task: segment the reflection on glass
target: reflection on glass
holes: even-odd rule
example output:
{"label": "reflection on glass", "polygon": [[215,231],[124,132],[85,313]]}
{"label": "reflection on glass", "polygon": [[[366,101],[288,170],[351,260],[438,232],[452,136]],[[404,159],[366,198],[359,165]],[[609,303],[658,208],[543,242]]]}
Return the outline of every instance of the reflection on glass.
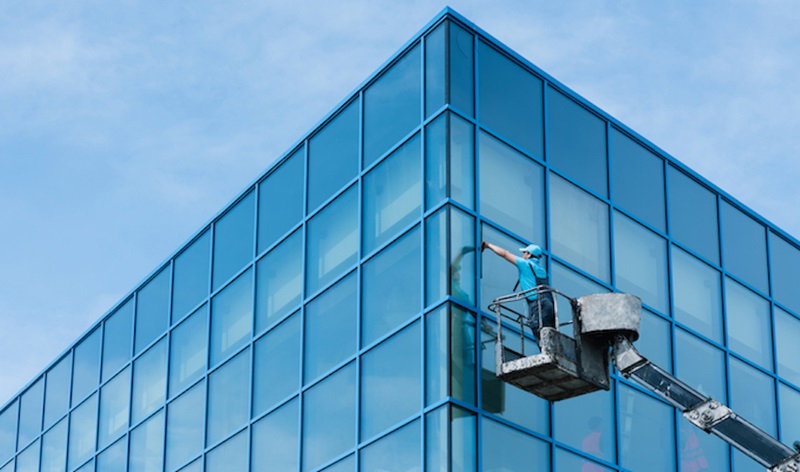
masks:
{"label": "reflection on glass", "polygon": [[428,406],[446,397],[449,392],[449,381],[448,377],[449,351],[448,333],[449,305],[445,304],[425,316],[425,366],[425,405]]}
{"label": "reflection on glass", "polygon": [[723,261],[727,271],[735,275],[765,293],[769,293],[766,240],[765,227],[723,200],[720,209],[720,221],[722,234],[723,252]]}
{"label": "reflection on glass", "polygon": [[135,350],[137,354],[165,331],[169,323],[169,295],[170,271],[168,266],[152,279],[138,292],[136,300],[137,307],[136,311]]}
{"label": "reflection on glass", "polygon": [[675,373],[677,377],[690,386],[707,396],[718,399],[726,399],[724,354],[719,350],[680,329],[676,329],[676,350],[675,354],[676,360]]}
{"label": "reflection on glass", "polygon": [[40,442],[37,440],[31,445],[17,456],[16,463],[16,472],[38,472],[39,470]]}
{"label": "reflection on glass", "polygon": [[680,472],[715,471],[729,471],[729,447],[726,443],[715,436],[704,433],[686,419],[681,417],[679,421],[680,432],[679,441],[680,454],[679,452]]}
{"label": "reflection on glass", "polygon": [[362,347],[370,344],[419,312],[421,307],[420,287],[421,283],[420,231],[418,227],[365,263],[362,269]]}
{"label": "reflection on glass", "polygon": [[302,219],[303,215],[304,183],[304,164],[305,156],[304,148],[302,146],[290,156],[276,169],[271,172],[259,185],[258,228],[258,253],[266,249]]}
{"label": "reflection on glass", "polygon": [[645,304],[663,313],[669,313],[669,293],[667,271],[667,248],[666,243],[663,239],[619,213],[615,212],[614,217],[614,233],[616,286],[620,291],[629,293],[639,296]]}
{"label": "reflection on glass", "polygon": [[70,388],[72,356],[68,354],[46,373],[46,383],[44,411],[44,429],[48,427],[56,420],[62,417],[67,411],[69,407],[69,395]]}
{"label": "reflection on glass", "polygon": [[[474,218],[455,208],[447,206],[426,220],[426,301],[428,305],[448,295],[469,304],[475,304],[475,271],[476,245],[474,239]],[[446,237],[449,233],[451,239],[449,246]]]}
{"label": "reflection on glass", "polygon": [[22,449],[41,433],[44,390],[44,378],[40,378],[22,394],[20,401],[20,410],[18,440],[18,449]]}
{"label": "reflection on glass", "polygon": [[543,140],[542,81],[482,41],[478,45],[478,64],[479,88],[478,92],[479,102],[480,120],[483,124],[499,134],[504,136],[527,152],[538,157],[543,156]]}
{"label": "reflection on glass", "polygon": [[445,104],[447,96],[446,45],[447,22],[444,22],[425,37],[425,116],[428,117]]}
{"label": "reflection on glass", "polygon": [[660,367],[670,372],[672,371],[671,341],[670,324],[668,321],[653,313],[647,310],[642,310],[641,315],[640,334],[640,338],[637,344],[637,349],[647,358]]}
{"label": "reflection on glass", "polygon": [[[512,428],[502,425],[486,418],[482,418],[482,425],[483,432],[481,448],[482,458],[482,470],[486,472],[529,471],[549,470],[550,465],[550,449],[547,444]],[[519,453],[524,450],[524,454]]]}
{"label": "reflection on glass", "polygon": [[[480,285],[483,305],[487,306],[495,298],[514,292],[518,278],[516,269],[505,260],[496,256],[490,251],[484,251],[480,253],[481,258]],[[480,239],[503,247],[512,249],[524,247],[528,244],[512,238],[485,224],[481,228],[482,235]],[[507,306],[519,312],[523,312],[527,309],[524,302],[516,302]]]}
{"label": "reflection on glass", "polygon": [[543,167],[492,137],[486,133],[480,133],[479,153],[480,157],[480,210],[483,216],[527,239],[540,242],[545,241],[544,179]]}
{"label": "reflection on glass", "polygon": [[208,453],[206,457],[205,472],[248,472],[248,456],[247,452],[248,442],[248,438],[247,431],[243,431]]}
{"label": "reflection on glass", "polygon": [[669,167],[668,175],[669,187],[669,212],[670,230],[673,238],[715,263],[719,263],[717,207],[717,197],[713,193],[673,167]]}
{"label": "reflection on glass", "polygon": [[321,470],[324,472],[356,472],[355,459],[355,455],[351,455],[341,460]]}
{"label": "reflection on glass", "polygon": [[200,382],[168,405],[167,410],[166,453],[166,466],[168,472],[173,472],[176,468],[201,452],[204,445],[204,438],[203,434],[205,397],[205,384]]}
{"label": "reflection on glass", "polygon": [[172,321],[176,322],[207,297],[209,293],[210,265],[210,250],[211,232],[207,230],[179,255],[175,259],[173,267],[174,277],[172,292]]}
{"label": "reflection on glass", "polygon": [[772,436],[777,434],[775,395],[775,384],[772,378],[737,359],[731,358],[730,362],[731,402],[730,407],[737,413]]}
{"label": "reflection on glass", "polygon": [[357,320],[357,278],[355,272],[329,289],[311,302],[306,306],[304,330],[305,334],[304,381],[308,383],[354,354],[357,347],[356,342]]}
{"label": "reflection on glass", "polygon": [[282,470],[287,471],[298,470],[298,428],[299,400],[295,399],[268,415],[252,426],[252,444],[251,448],[252,462],[252,470]]}
{"label": "reflection on glass", "polygon": [[[426,127],[426,209],[431,208],[448,196],[454,200],[470,208],[474,207],[474,127],[470,123],[451,113],[447,112]],[[449,142],[447,139],[449,129]]]}
{"label": "reflection on glass", "polygon": [[672,407],[643,394],[623,384],[619,387],[620,435],[620,464],[628,470],[656,471],[675,471],[675,452],[673,419],[674,415]]}
{"label": "reflection on glass", "polygon": [[[105,381],[113,376],[116,371],[130,360],[132,347],[132,327],[134,307],[133,299],[130,299],[104,322],[103,345],[102,381]],[[89,371],[92,356],[97,355],[94,350],[90,350],[91,346],[87,346],[86,359],[86,370],[85,375],[87,380],[93,376],[94,382],[87,384],[88,390],[82,392],[87,393],[96,387],[96,372]],[[79,354],[76,348],[76,361],[75,374],[76,380],[79,374],[77,363]],[[73,406],[76,402],[75,391],[75,385],[73,385]],[[99,333],[96,333],[98,343],[100,339]],[[78,399],[83,398],[79,395]]]}
{"label": "reflection on glass", "polygon": [[371,444],[360,451],[360,466],[361,470],[369,471],[390,470],[397,472],[414,472],[419,471],[421,456],[420,444],[421,438],[421,422],[417,420],[411,423]]}
{"label": "reflection on glass", "polygon": [[15,400],[4,410],[0,412],[0,463],[4,463],[8,459],[12,457],[16,448],[16,437],[18,413],[18,401]]}
{"label": "reflection on glass", "polygon": [[[1,468],[0,467],[0,472],[14,472],[15,464],[13,460],[9,462],[6,465]],[[86,471],[83,470],[85,467],[81,469],[77,472],[93,472],[93,468]]]}
{"label": "reflection on glass", "polygon": [[249,349],[242,352],[211,374],[208,381],[208,415],[206,435],[206,445],[212,445],[232,432],[245,423],[249,417],[249,388],[250,366],[250,355]]}
{"label": "reflection on glass", "polygon": [[448,197],[448,180],[447,167],[448,163],[447,150],[447,130],[450,113],[444,113],[428,124],[425,131],[425,209],[429,209]]}
{"label": "reflection on glass", "polygon": [[592,456],[611,462],[615,462],[614,414],[613,410],[614,396],[614,388],[607,392],[600,391],[555,403],[554,410],[555,435],[556,439]]}
{"label": "reflection on glass", "polygon": [[254,192],[251,192],[243,198],[214,224],[213,278],[213,290],[218,289],[253,258],[254,250],[253,240],[254,236],[254,221],[255,199]]}
{"label": "reflection on glass", "polygon": [[330,121],[309,140],[308,175],[308,210],[312,211],[326,200],[348,182],[354,178],[358,172],[359,122],[359,108],[360,102],[356,99]]}
{"label": "reflection on glass", "polygon": [[800,392],[782,383],[779,383],[779,394],[780,406],[779,410],[780,420],[780,439],[785,444],[790,444],[794,441],[800,439],[800,425],[796,420],[800,415]]}
{"label": "reflection on glass", "polygon": [[98,395],[96,393],[70,413],[69,449],[68,460],[70,470],[75,468],[86,460],[94,453],[96,440]]}
{"label": "reflection on glass", "polygon": [[728,320],[728,343],[730,348],[765,368],[771,370],[773,369],[772,355],[772,340],[770,320],[770,307],[769,302],[737,283],[726,277],[726,305]]}
{"label": "reflection on glass", "polygon": [[172,397],[180,392],[198,378],[206,370],[208,318],[208,305],[206,304],[184,321],[171,332],[169,394]]}
{"label": "reflection on glass", "polygon": [[133,388],[131,412],[131,420],[133,424],[137,423],[162,404],[166,398],[166,375],[167,353],[167,341],[165,337],[134,362],[133,379]]}
{"label": "reflection on glass", "polygon": [[616,129],[612,127],[609,138],[610,146],[612,181],[612,196],[616,204],[662,232],[666,232],[665,205],[664,161],[654,154]]}
{"label": "reflection on glass", "polygon": [[307,223],[306,293],[311,294],[329,283],[337,277],[347,268],[353,265],[357,261],[358,243],[358,201],[357,186],[354,186],[335,200]]}
{"label": "reflection on glass", "polygon": [[41,472],[63,472],[66,461],[67,427],[67,420],[66,417],[44,435],[42,440],[41,463]]}
{"label": "reflection on glass", "polygon": [[[475,414],[457,407],[443,406],[426,415],[425,435],[426,439],[426,470],[455,470],[467,472],[475,471],[477,466],[476,457],[477,422]],[[452,467],[448,467],[448,456],[452,461]]]}
{"label": "reflection on glass", "polygon": [[297,231],[278,246],[272,250],[262,259],[257,264],[256,307],[256,331],[259,332],[269,326],[294,309],[301,299],[302,283],[302,231]]}
{"label": "reflection on glass", "polygon": [[720,281],[720,276],[718,272],[687,253],[674,247],[672,251],[673,269],[673,290],[674,316],[677,321],[718,342],[722,342],[721,292]]}
{"label": "reflection on glass", "polygon": [[778,302],[783,304],[796,313],[800,313],[800,290],[797,290],[797,267],[800,266],[800,250],[775,234],[770,232],[769,236],[771,281],[772,285],[772,294]]}
{"label": "reflection on glass", "polygon": [[103,386],[100,392],[100,410],[98,440],[98,447],[101,449],[124,433],[128,428],[131,380],[130,369],[126,368],[112,380]]}
{"label": "reflection on glass", "polygon": [[356,372],[354,362],[310,389],[304,395],[303,407],[302,456],[303,471],[308,471],[316,468],[354,446],[355,435],[356,383]]}
{"label": "reflection on glass", "polygon": [[775,318],[776,348],[778,375],[799,386],[800,386],[800,363],[797,362],[800,357],[800,343],[797,342],[800,337],[800,320],[796,317],[785,311],[775,306]]}
{"label": "reflection on glass", "polygon": [[474,116],[474,60],[473,56],[474,42],[473,35],[456,24],[451,22],[449,26],[449,85],[450,105],[470,116]]}
{"label": "reflection on glass", "polygon": [[397,62],[364,92],[364,167],[367,167],[420,123],[421,88],[421,48],[416,46]]}
{"label": "reflection on glass", "polygon": [[565,451],[560,448],[556,450],[556,467],[554,470],[557,472],[574,472],[578,471],[583,472],[606,472],[611,470],[585,458]]}
{"label": "reflection on glass", "polygon": [[278,402],[298,390],[300,382],[300,315],[297,313],[273,329],[255,343],[255,347],[253,383],[253,417],[272,407]]}
{"label": "reflection on glass", "polygon": [[161,471],[163,467],[164,443],[164,412],[162,410],[132,431],[130,439],[129,472],[154,472]]}
{"label": "reflection on glass", "polygon": [[369,253],[419,217],[421,208],[420,143],[420,135],[417,134],[378,165],[364,177],[363,194],[364,215],[363,238],[364,252]]}
{"label": "reflection on glass", "polygon": [[127,464],[127,439],[123,438],[118,441],[100,454],[97,456],[97,472],[125,472]]}
{"label": "reflection on glass", "polygon": [[211,308],[211,325],[210,358],[211,365],[214,365],[235,351],[249,341],[251,333],[253,305],[252,288],[252,270],[248,270],[213,298]]}

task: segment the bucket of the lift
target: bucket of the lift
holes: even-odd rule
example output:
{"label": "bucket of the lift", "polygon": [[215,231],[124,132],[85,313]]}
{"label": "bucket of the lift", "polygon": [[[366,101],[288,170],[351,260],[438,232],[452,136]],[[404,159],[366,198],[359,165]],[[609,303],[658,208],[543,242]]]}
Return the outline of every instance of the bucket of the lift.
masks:
{"label": "bucket of the lift", "polygon": [[610,341],[615,335],[623,335],[632,342],[636,341],[639,337],[642,304],[640,298],[626,293],[601,293],[583,296],[577,299],[575,309],[579,333],[583,336],[590,336]]}

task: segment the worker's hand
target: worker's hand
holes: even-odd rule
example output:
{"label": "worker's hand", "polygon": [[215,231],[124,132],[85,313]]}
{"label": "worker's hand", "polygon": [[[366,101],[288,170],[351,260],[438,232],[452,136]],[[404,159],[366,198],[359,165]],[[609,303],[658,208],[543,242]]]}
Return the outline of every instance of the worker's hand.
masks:
{"label": "worker's hand", "polygon": [[488,246],[488,243],[486,241],[482,241],[481,244],[481,251],[485,250]]}

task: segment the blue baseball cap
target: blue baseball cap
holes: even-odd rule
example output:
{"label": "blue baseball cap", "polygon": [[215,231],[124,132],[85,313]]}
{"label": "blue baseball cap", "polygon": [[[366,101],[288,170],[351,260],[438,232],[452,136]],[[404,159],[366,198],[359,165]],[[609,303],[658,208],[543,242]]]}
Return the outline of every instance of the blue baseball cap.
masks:
{"label": "blue baseball cap", "polygon": [[543,253],[541,247],[535,244],[530,244],[524,248],[520,248],[521,253],[522,252],[526,252],[530,253],[532,257],[537,258],[541,257]]}

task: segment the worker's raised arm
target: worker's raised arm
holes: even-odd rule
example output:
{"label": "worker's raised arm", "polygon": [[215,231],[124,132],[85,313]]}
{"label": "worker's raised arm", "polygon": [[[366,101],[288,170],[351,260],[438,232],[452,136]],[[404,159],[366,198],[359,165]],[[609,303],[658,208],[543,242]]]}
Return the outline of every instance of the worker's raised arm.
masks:
{"label": "worker's raised arm", "polygon": [[507,250],[503,248],[493,244],[483,241],[481,244],[481,248],[482,250],[487,248],[499,256],[503,258],[512,264],[516,264],[516,256]]}

